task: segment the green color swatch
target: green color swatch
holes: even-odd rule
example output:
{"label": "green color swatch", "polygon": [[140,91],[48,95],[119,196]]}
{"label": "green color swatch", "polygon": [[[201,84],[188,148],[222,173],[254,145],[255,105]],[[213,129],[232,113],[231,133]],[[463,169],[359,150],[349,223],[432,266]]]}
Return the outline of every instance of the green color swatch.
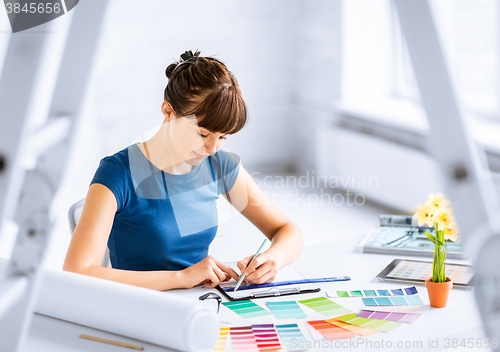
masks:
{"label": "green color swatch", "polygon": [[401,324],[397,322],[374,319],[359,317],[356,316],[356,312],[348,315],[338,318],[339,321],[353,325],[371,329],[383,332],[388,332]]}
{"label": "green color swatch", "polygon": [[326,316],[336,316],[344,314],[351,312],[350,310],[324,297],[319,297],[317,298],[298,301],[302,304]]}
{"label": "green color swatch", "polygon": [[249,300],[243,300],[241,301],[223,302],[222,304],[233,311],[241,316],[246,319],[251,318],[268,315],[272,314],[253,302]]}

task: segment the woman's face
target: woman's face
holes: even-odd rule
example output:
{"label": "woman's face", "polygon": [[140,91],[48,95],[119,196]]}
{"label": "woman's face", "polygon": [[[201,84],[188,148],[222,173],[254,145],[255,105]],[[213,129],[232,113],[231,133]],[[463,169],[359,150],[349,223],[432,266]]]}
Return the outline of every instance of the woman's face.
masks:
{"label": "woman's face", "polygon": [[188,164],[195,166],[199,164],[209,155],[215,154],[222,146],[226,137],[224,134],[216,132],[211,132],[203,128],[198,126],[198,119],[193,115],[185,117],[176,117],[170,121],[170,138],[174,149],[177,155]]}

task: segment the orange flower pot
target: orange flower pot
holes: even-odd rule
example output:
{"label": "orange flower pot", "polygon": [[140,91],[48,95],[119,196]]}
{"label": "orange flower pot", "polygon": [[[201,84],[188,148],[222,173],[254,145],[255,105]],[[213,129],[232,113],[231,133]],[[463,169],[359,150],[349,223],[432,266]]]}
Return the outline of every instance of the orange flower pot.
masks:
{"label": "orange flower pot", "polygon": [[442,308],[446,306],[450,291],[453,286],[453,281],[447,277],[447,281],[442,283],[438,283],[431,281],[433,277],[430,277],[425,280],[425,285],[427,289],[430,302],[430,306],[436,308]]}

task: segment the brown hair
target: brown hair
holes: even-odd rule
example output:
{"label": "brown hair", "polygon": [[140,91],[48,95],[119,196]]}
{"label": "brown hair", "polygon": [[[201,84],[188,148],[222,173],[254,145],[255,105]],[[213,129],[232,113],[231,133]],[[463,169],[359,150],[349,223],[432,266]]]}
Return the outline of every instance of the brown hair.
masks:
{"label": "brown hair", "polygon": [[194,55],[188,50],[182,57],[189,53],[188,59],[178,61],[169,65],[165,72],[169,81],[164,92],[164,100],[169,103],[176,114],[180,116],[185,116],[193,114],[202,119],[197,125],[213,132],[217,132],[225,134],[233,134],[241,130],[247,122],[247,108],[242,96],[236,79],[223,63],[214,57],[200,57],[200,52],[196,51]]}

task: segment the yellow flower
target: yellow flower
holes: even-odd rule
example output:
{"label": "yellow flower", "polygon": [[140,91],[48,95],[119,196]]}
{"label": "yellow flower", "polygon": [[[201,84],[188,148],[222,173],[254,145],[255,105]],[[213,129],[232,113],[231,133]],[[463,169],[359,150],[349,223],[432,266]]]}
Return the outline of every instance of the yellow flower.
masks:
{"label": "yellow flower", "polygon": [[427,203],[423,205],[419,204],[418,206],[418,210],[413,216],[417,218],[418,220],[418,225],[422,227],[425,223],[426,224],[430,227],[434,227],[434,217],[435,213],[434,209],[430,207],[431,206]]}
{"label": "yellow flower", "polygon": [[452,217],[450,213],[446,211],[440,211],[435,215],[434,220],[434,221],[438,223],[438,230],[443,230],[446,228],[450,227],[452,224]]}
{"label": "yellow flower", "polygon": [[435,195],[431,193],[429,196],[428,204],[434,209],[439,210],[444,210],[450,203],[450,201],[445,199],[443,194],[439,193]]}
{"label": "yellow flower", "polygon": [[449,227],[445,227],[444,231],[444,238],[447,239],[448,239],[454,242],[457,240],[458,235],[457,231],[457,227],[455,224],[451,224],[453,225]]}

